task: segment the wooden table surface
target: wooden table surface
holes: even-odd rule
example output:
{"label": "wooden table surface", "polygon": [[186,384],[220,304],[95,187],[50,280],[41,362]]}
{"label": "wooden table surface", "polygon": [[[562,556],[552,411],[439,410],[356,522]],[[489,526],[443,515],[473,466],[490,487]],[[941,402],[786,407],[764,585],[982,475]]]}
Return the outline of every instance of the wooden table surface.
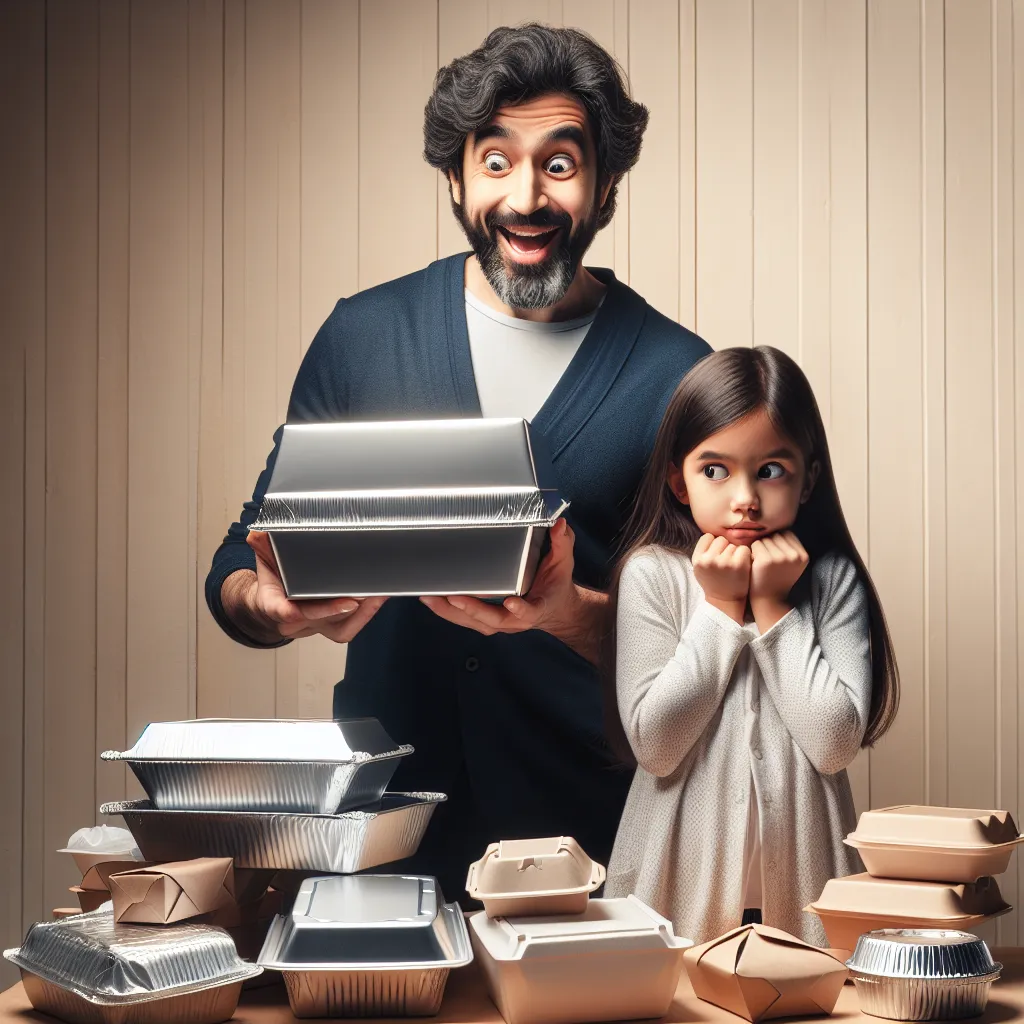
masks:
{"label": "wooden table surface", "polygon": [[[437,1024],[502,1024],[502,1019],[486,993],[482,975],[475,963],[451,973],[440,1013],[434,1018],[398,1018],[406,1023],[417,1020],[433,1021]],[[1004,964],[1003,976],[992,987],[990,1000],[985,1015],[974,1019],[979,1024],[999,1024],[1010,1021],[1024,1022],[1024,948],[993,948],[993,957]],[[236,1024],[289,1024],[295,1020],[289,1009],[284,985],[275,985],[243,993],[242,1000],[232,1020]],[[695,998],[684,970],[673,1004],[661,1024],[737,1024],[743,1019],[713,1005]],[[20,983],[0,994],[0,1024],[36,1022],[45,1024],[54,1018],[33,1012]],[[878,1024],[879,1019],[860,1013],[853,984],[846,984],[831,1019],[837,1021],[867,1021]],[[379,1018],[376,1024],[387,1024]]]}

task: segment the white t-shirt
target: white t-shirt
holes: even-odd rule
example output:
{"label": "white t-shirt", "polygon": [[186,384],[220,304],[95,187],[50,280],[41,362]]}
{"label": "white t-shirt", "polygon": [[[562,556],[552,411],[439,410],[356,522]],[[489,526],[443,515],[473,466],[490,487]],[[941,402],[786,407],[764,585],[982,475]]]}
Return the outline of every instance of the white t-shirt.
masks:
{"label": "white t-shirt", "polygon": [[539,322],[511,317],[497,311],[466,290],[466,315],[471,356],[482,415],[486,417],[513,417],[532,420],[549,396],[582,343],[597,314],[597,309],[583,317],[562,322]]}

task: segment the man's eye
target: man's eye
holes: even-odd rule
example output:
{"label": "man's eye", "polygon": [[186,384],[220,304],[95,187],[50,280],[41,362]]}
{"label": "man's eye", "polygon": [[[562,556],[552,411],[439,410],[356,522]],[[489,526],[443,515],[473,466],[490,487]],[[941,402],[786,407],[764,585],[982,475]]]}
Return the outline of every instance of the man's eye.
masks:
{"label": "man's eye", "polygon": [[706,478],[713,480],[724,480],[728,475],[726,468],[719,464],[712,464],[704,466],[702,471]]}
{"label": "man's eye", "polygon": [[785,469],[780,463],[769,463],[759,468],[758,477],[761,479],[778,479],[785,475]]}
{"label": "man's eye", "polygon": [[504,154],[497,152],[491,152],[485,158],[484,163],[487,170],[493,173],[500,173],[509,169],[511,165],[508,159]]}
{"label": "man's eye", "polygon": [[575,167],[574,161],[569,157],[565,155],[559,155],[550,159],[547,164],[547,172],[553,174],[564,174],[572,171]]}

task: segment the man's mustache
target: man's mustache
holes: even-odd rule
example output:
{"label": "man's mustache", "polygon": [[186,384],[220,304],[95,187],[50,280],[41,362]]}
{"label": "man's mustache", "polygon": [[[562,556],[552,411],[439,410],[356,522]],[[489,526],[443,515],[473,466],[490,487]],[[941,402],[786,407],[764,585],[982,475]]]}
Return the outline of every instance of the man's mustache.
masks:
{"label": "man's mustache", "polygon": [[566,213],[554,213],[544,208],[529,215],[508,214],[492,212],[485,217],[485,224],[492,236],[496,228],[500,227],[513,230],[517,228],[566,228],[567,235],[571,233],[572,223],[572,217]]}

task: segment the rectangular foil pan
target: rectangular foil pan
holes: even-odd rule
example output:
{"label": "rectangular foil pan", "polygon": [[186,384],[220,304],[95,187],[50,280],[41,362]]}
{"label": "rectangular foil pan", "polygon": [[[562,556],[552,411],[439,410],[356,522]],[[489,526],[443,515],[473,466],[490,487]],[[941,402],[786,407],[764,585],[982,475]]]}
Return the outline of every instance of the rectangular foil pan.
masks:
{"label": "rectangular foil pan", "polygon": [[120,1007],[173,997],[192,995],[227,985],[240,987],[243,981],[260,973],[262,968],[240,960],[234,942],[224,929],[206,924],[185,923],[168,926],[115,924],[111,910],[98,911],[31,926],[21,947],[5,951],[4,956],[20,969],[93,1005]]}
{"label": "rectangular foil pan", "polygon": [[282,973],[288,993],[292,1013],[297,1017],[346,1017],[431,1016],[439,1011],[450,970],[467,965],[473,958],[465,919],[457,904],[444,904],[437,913],[444,926],[443,959],[417,962],[337,963],[300,964],[289,960],[286,948],[290,934],[287,917],[278,917],[272,926],[259,961],[260,965]]}
{"label": "rectangular foil pan", "polygon": [[147,860],[153,861],[181,860],[204,856],[233,857],[236,867],[312,871],[328,873],[353,873],[408,857],[415,853],[437,804],[448,798],[440,793],[387,793],[376,810],[352,811],[336,815],[217,811],[167,811],[154,809],[149,801],[141,800],[103,804],[100,813],[121,815]]}
{"label": "rectangular foil pan", "polygon": [[203,719],[192,721],[151,723],[130,751],[103,751],[100,759],[128,763],[157,810],[271,811],[330,814],[378,803],[401,759],[414,748],[395,744],[375,719],[316,721]]}

